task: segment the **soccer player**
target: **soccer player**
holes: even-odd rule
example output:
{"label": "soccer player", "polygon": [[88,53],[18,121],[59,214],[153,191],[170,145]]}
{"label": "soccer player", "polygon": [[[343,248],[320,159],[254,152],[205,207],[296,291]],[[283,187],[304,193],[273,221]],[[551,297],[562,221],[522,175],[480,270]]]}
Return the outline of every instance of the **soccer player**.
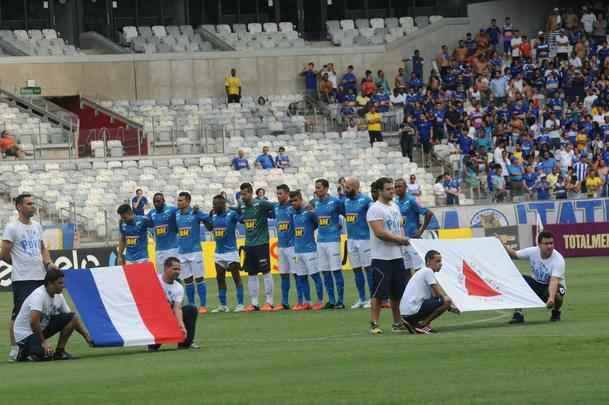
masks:
{"label": "soccer player", "polygon": [[[341,234],[340,215],[344,215],[344,205],[342,201],[328,194],[329,186],[329,182],[325,179],[318,179],[315,183],[315,194],[317,198],[313,200],[312,205],[319,221],[317,240],[318,245],[319,267],[322,272],[325,286],[328,294],[329,301],[326,305],[325,309],[344,309],[344,279],[342,271],[342,264],[340,254],[340,238]],[[335,296],[334,283],[335,281],[338,297]]]}
{"label": "soccer player", "polygon": [[[546,302],[547,308],[552,310],[550,321],[556,322],[561,320],[561,313],[560,309],[563,303],[566,292],[565,265],[565,261],[562,255],[554,249],[554,238],[551,232],[543,231],[537,235],[537,246],[523,249],[515,251],[505,243],[504,246],[510,257],[514,259],[528,259],[531,266],[532,272],[532,276],[524,275],[523,277],[527,283],[540,299]],[[524,316],[521,310],[516,310],[510,323],[515,324],[524,323]]]}
{"label": "soccer player", "polygon": [[148,262],[149,258],[148,253],[148,227],[151,225],[149,219],[145,216],[135,215],[133,210],[129,204],[123,204],[118,207],[117,212],[120,217],[119,227],[120,235],[119,242],[117,248],[117,261],[119,265],[126,264],[141,263]]}
{"label": "soccer player", "polygon": [[[273,205],[268,201],[254,198],[253,186],[249,183],[241,183],[240,188],[240,194],[241,200],[236,209],[241,216],[241,220],[244,224],[246,233],[245,242],[245,270],[248,274],[248,286],[251,302],[245,309],[246,313],[260,310],[268,312],[273,311],[273,281],[270,264],[269,245],[268,219],[273,216]],[[263,276],[265,291],[265,303],[260,309],[258,296],[259,286],[258,276],[260,272]]]}
{"label": "soccer player", "polygon": [[[416,272],[409,281],[404,291],[400,304],[400,311],[404,324],[412,334],[413,331],[420,334],[428,334],[435,333],[429,325],[435,319],[451,309],[452,303],[450,299],[439,285],[435,278],[435,274],[441,270],[442,264],[442,259],[440,253],[434,250],[429,250],[425,256],[425,267]],[[452,311],[458,312],[455,308]]]}
{"label": "soccer player", "polygon": [[166,204],[163,193],[156,193],[153,198],[153,202],[154,208],[149,211],[146,216],[149,218],[149,224],[153,228],[155,240],[156,260],[156,267],[158,273],[162,272],[165,261],[168,257],[177,257],[177,236],[176,215],[177,209]]}
{"label": "soccer player", "polygon": [[[277,311],[290,309],[289,303],[290,275],[295,274],[294,253],[294,230],[292,224],[292,208],[289,199],[290,188],[285,184],[281,184],[276,189],[278,203],[274,205],[274,215],[276,222],[278,245],[278,262],[281,280],[281,290],[282,302],[273,309]],[[298,287],[298,281],[297,284],[298,306],[303,304],[302,292]]]}
{"label": "soccer player", "polygon": [[[312,310],[320,310],[324,308],[323,301],[323,284],[319,273],[317,245],[315,241],[314,231],[318,226],[318,219],[314,212],[305,208],[305,205],[300,191],[296,190],[289,193],[293,211],[292,217],[295,239],[294,246],[297,280],[303,296],[303,305],[294,307],[294,311]],[[311,306],[311,302],[310,289],[308,279],[309,274],[314,281],[317,295],[317,303]]]}
{"label": "soccer player", "polygon": [[[91,346],[91,338],[76,315],[70,309],[62,293],[64,286],[64,273],[56,269],[49,269],[46,274],[44,280],[44,285],[37,287],[25,300],[16,317],[14,325],[14,334],[19,348],[18,361],[70,360],[74,358],[65,349],[67,342],[75,329]],[[55,351],[51,346],[48,339],[58,333],[60,334]]]}
{"label": "soccer player", "polygon": [[[433,213],[426,208],[420,206],[415,197],[407,193],[407,186],[405,180],[400,178],[395,181],[396,203],[400,210],[403,220],[405,235],[411,238],[419,239],[427,228],[433,217]],[[405,255],[404,259],[406,268],[416,270],[422,267],[423,264],[420,258],[412,246],[408,245],[405,249]],[[425,217],[422,226],[420,220],[421,215]]]}
{"label": "soccer player", "polygon": [[345,213],[345,218],[347,229],[347,247],[350,260],[354,273],[355,282],[358,293],[359,299],[351,308],[370,308],[370,301],[366,301],[366,293],[365,289],[366,281],[363,272],[365,268],[371,295],[372,293],[372,273],[369,268],[371,263],[370,252],[370,232],[369,227],[366,221],[366,217],[369,207],[373,202],[371,198],[360,193],[360,183],[358,179],[354,177],[348,177],[345,182],[345,189],[346,197],[344,201]]}
{"label": "soccer player", "polygon": [[392,179],[384,177],[377,180],[374,188],[378,188],[378,200],[369,207],[367,215],[367,221],[371,229],[371,254],[372,262],[374,293],[372,298],[370,332],[376,336],[383,333],[378,323],[383,300],[389,298],[393,317],[392,331],[397,332],[409,331],[408,326],[400,319],[399,304],[410,273],[404,267],[404,263],[401,247],[409,244],[409,239],[403,235],[402,220],[399,208],[394,201],[394,184]]}
{"label": "soccer player", "polygon": [[[159,274],[160,284],[167,300],[172,309],[180,328],[184,335],[184,340],[178,344],[178,349],[199,349],[200,347],[193,341],[196,333],[197,309],[194,305],[183,305],[184,291],[184,287],[177,281],[180,275],[181,268],[180,261],[177,257],[169,257],[161,264],[163,267],[163,273]],[[148,345],[148,351],[158,351],[162,345]]]}
{"label": "soccer player", "polygon": [[216,195],[213,199],[213,209],[211,213],[211,221],[206,222],[206,226],[208,230],[212,231],[216,243],[215,250],[215,264],[217,277],[218,289],[219,307],[213,310],[214,313],[223,312],[230,312],[227,303],[227,294],[226,273],[227,269],[231,274],[236,287],[237,305],[233,312],[244,312],[244,292],[240,274],[241,268],[235,233],[237,224],[239,221],[239,216],[236,211],[228,210],[225,198],[221,195]]}
{"label": "soccer player", "polygon": [[43,230],[40,224],[32,219],[35,213],[35,206],[32,194],[19,194],[15,199],[15,206],[18,213],[18,219],[6,225],[2,239],[0,259],[12,266],[11,278],[12,282],[13,304],[9,330],[9,334],[11,346],[8,359],[11,363],[18,358],[19,349],[16,344],[13,329],[15,319],[27,297],[37,288],[44,284],[45,275],[46,271],[58,268],[51,260],[49,252],[46,247],[42,238]]}
{"label": "soccer player", "polygon": [[207,290],[204,276],[203,259],[201,249],[200,224],[209,221],[209,215],[201,212],[190,207],[191,199],[191,195],[187,192],[179,192],[177,202],[178,210],[176,214],[176,223],[178,231],[178,257],[181,263],[182,273],[186,294],[189,304],[195,305],[195,286],[200,303],[199,310],[199,314],[205,314],[209,311],[206,306]]}

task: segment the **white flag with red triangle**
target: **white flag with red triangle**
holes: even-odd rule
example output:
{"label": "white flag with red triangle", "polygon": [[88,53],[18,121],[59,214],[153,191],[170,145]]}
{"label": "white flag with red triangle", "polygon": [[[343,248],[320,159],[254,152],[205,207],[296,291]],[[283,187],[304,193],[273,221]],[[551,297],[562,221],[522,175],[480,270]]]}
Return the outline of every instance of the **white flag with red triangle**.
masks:
{"label": "white flag with red triangle", "polygon": [[442,269],[435,274],[437,281],[461,312],[487,310],[545,307],[545,305],[527,284],[498,239],[494,238],[473,238],[475,239],[449,240],[411,239],[411,244],[420,256],[424,259],[426,253],[432,249],[442,253]]}

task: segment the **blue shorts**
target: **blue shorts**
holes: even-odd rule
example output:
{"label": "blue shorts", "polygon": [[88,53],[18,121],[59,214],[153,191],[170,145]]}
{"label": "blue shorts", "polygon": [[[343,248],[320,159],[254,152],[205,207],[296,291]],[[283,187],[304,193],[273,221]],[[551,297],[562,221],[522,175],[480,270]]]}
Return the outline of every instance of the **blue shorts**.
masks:
{"label": "blue shorts", "polygon": [[425,319],[443,305],[444,301],[442,297],[432,297],[432,298],[424,300],[419,310],[416,314],[405,316],[403,316],[403,319],[412,324],[415,324]]}

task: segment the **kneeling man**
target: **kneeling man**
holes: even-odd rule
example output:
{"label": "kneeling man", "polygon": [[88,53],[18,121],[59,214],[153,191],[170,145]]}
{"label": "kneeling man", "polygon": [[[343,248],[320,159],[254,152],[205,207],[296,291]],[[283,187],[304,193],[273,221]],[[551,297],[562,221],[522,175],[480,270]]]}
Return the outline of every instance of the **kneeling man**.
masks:
{"label": "kneeling man", "polygon": [[409,281],[406,287],[400,303],[400,313],[404,322],[412,326],[417,333],[422,334],[430,334],[434,332],[429,325],[432,321],[440,316],[448,310],[456,311],[456,309],[451,309],[452,302],[440,286],[437,281],[434,273],[440,272],[442,265],[442,260],[441,255],[438,251],[430,250],[425,254],[425,266],[414,274]]}
{"label": "kneeling man", "polygon": [[[164,271],[159,276],[161,286],[170,305],[176,317],[179,326],[184,334],[184,340],[178,344],[178,349],[197,349],[200,347],[193,342],[195,334],[196,322],[198,314],[197,308],[193,305],[183,305],[184,293],[184,287],[176,280],[180,277],[181,265],[179,259],[175,257],[168,257],[164,263]],[[161,345],[148,345],[148,351],[158,351]]]}

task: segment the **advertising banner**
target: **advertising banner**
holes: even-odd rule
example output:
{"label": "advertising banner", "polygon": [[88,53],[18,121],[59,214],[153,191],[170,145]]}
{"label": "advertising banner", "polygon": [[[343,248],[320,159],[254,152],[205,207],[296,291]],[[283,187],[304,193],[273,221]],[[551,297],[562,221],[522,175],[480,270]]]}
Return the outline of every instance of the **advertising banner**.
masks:
{"label": "advertising banner", "polygon": [[442,254],[442,269],[434,275],[437,281],[461,312],[521,308],[544,308],[544,304],[530,288],[497,238],[488,238],[453,240],[410,240],[418,254],[422,257],[430,250],[436,250]]}
{"label": "advertising banner", "polygon": [[554,236],[554,246],[564,257],[609,256],[609,221],[602,223],[581,224],[561,225],[546,225],[543,229],[551,232]]}

